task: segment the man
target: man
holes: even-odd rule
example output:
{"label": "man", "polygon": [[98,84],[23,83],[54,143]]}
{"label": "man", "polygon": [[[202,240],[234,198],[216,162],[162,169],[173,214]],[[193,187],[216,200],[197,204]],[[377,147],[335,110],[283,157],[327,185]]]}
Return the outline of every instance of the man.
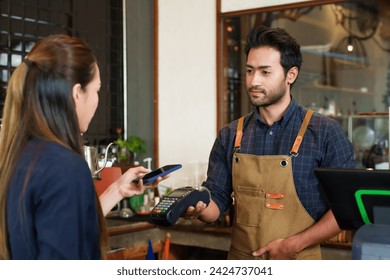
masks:
{"label": "man", "polygon": [[213,222],[234,202],[234,218],[232,230],[232,242],[228,259],[321,259],[320,244],[340,232],[338,225],[321,192],[313,170],[317,167],[350,168],[355,166],[352,146],[339,124],[334,120],[313,112],[297,104],[291,94],[291,88],[298,76],[302,61],[299,44],[286,32],[278,28],[268,28],[263,26],[254,29],[248,34],[245,51],[247,57],[246,70],[246,84],[249,97],[255,108],[253,112],[223,128],[216,139],[210,155],[207,180],[202,184],[211,191],[212,200],[207,208],[201,201],[195,207],[190,207],[186,214],[187,218],[198,218],[206,222]]}

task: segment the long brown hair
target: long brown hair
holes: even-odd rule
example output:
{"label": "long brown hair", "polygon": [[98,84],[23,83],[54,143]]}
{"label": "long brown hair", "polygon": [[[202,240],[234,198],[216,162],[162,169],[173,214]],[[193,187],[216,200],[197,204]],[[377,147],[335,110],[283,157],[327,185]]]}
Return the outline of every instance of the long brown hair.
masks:
{"label": "long brown hair", "polygon": [[[83,90],[94,77],[97,62],[96,58],[86,44],[79,39],[65,35],[52,35],[37,42],[25,60],[15,69],[8,83],[4,108],[2,126],[0,134],[0,259],[6,259],[10,258],[7,235],[6,208],[6,200],[8,188],[13,172],[24,148],[30,138],[35,136],[55,142],[83,155],[83,144],[72,94],[72,87],[79,82]],[[96,196],[97,211],[99,216],[100,232],[100,244],[102,257],[104,257],[107,242],[105,220],[100,205],[98,197]]]}

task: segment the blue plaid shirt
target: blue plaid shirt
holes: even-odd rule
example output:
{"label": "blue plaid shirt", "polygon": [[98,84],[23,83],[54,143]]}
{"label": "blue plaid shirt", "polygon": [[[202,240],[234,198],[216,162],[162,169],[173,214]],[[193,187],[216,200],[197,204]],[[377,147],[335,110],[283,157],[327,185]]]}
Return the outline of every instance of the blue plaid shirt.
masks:
{"label": "blue plaid shirt", "polygon": [[[298,156],[292,158],[293,176],[297,193],[303,205],[310,215],[317,221],[328,209],[326,199],[320,189],[319,184],[313,170],[317,167],[338,168],[351,168],[355,167],[353,147],[340,125],[336,120],[314,113],[309,124],[300,147]],[[299,105],[293,99],[283,117],[271,126],[262,121],[257,109],[245,117],[240,153],[260,155],[290,155],[290,151],[305,116],[307,109]],[[232,158],[238,119],[221,129],[210,154],[207,178],[203,185],[210,189],[213,198],[222,213],[231,205],[232,181]]]}

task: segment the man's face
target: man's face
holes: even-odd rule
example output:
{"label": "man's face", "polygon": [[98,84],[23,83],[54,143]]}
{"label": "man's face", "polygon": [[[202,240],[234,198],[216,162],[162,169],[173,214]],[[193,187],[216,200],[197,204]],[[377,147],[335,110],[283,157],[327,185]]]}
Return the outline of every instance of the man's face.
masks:
{"label": "man's face", "polygon": [[246,68],[246,84],[248,95],[253,105],[257,107],[262,106],[268,106],[279,103],[286,94],[286,89],[289,88],[283,68],[280,63],[281,56],[278,50],[267,46],[257,48],[253,48],[249,51]]}

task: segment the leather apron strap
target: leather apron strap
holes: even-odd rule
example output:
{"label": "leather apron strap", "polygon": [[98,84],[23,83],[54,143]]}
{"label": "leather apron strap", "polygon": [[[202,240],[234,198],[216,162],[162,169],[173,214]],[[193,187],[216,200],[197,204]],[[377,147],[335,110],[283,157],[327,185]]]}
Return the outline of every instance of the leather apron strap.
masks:
{"label": "leather apron strap", "polygon": [[309,109],[306,114],[304,119],[297,136],[295,140],[291,150],[290,153],[292,156],[296,156],[298,155],[298,151],[302,141],[308,125],[312,116],[313,112],[311,109]]}
{"label": "leather apron strap", "polygon": [[238,121],[237,127],[235,140],[234,151],[238,151],[238,150],[240,147],[243,133],[243,129],[244,121],[245,117],[241,117]]}
{"label": "leather apron strap", "polygon": [[[307,129],[307,127],[313,114],[313,110],[309,109],[308,109],[297,136],[294,142],[290,152],[291,155],[296,156],[298,155],[298,151],[303,139],[303,137]],[[241,142],[243,133],[243,129],[244,121],[245,117],[241,117],[238,121],[235,140],[234,149],[236,151],[238,151],[241,145]]]}

